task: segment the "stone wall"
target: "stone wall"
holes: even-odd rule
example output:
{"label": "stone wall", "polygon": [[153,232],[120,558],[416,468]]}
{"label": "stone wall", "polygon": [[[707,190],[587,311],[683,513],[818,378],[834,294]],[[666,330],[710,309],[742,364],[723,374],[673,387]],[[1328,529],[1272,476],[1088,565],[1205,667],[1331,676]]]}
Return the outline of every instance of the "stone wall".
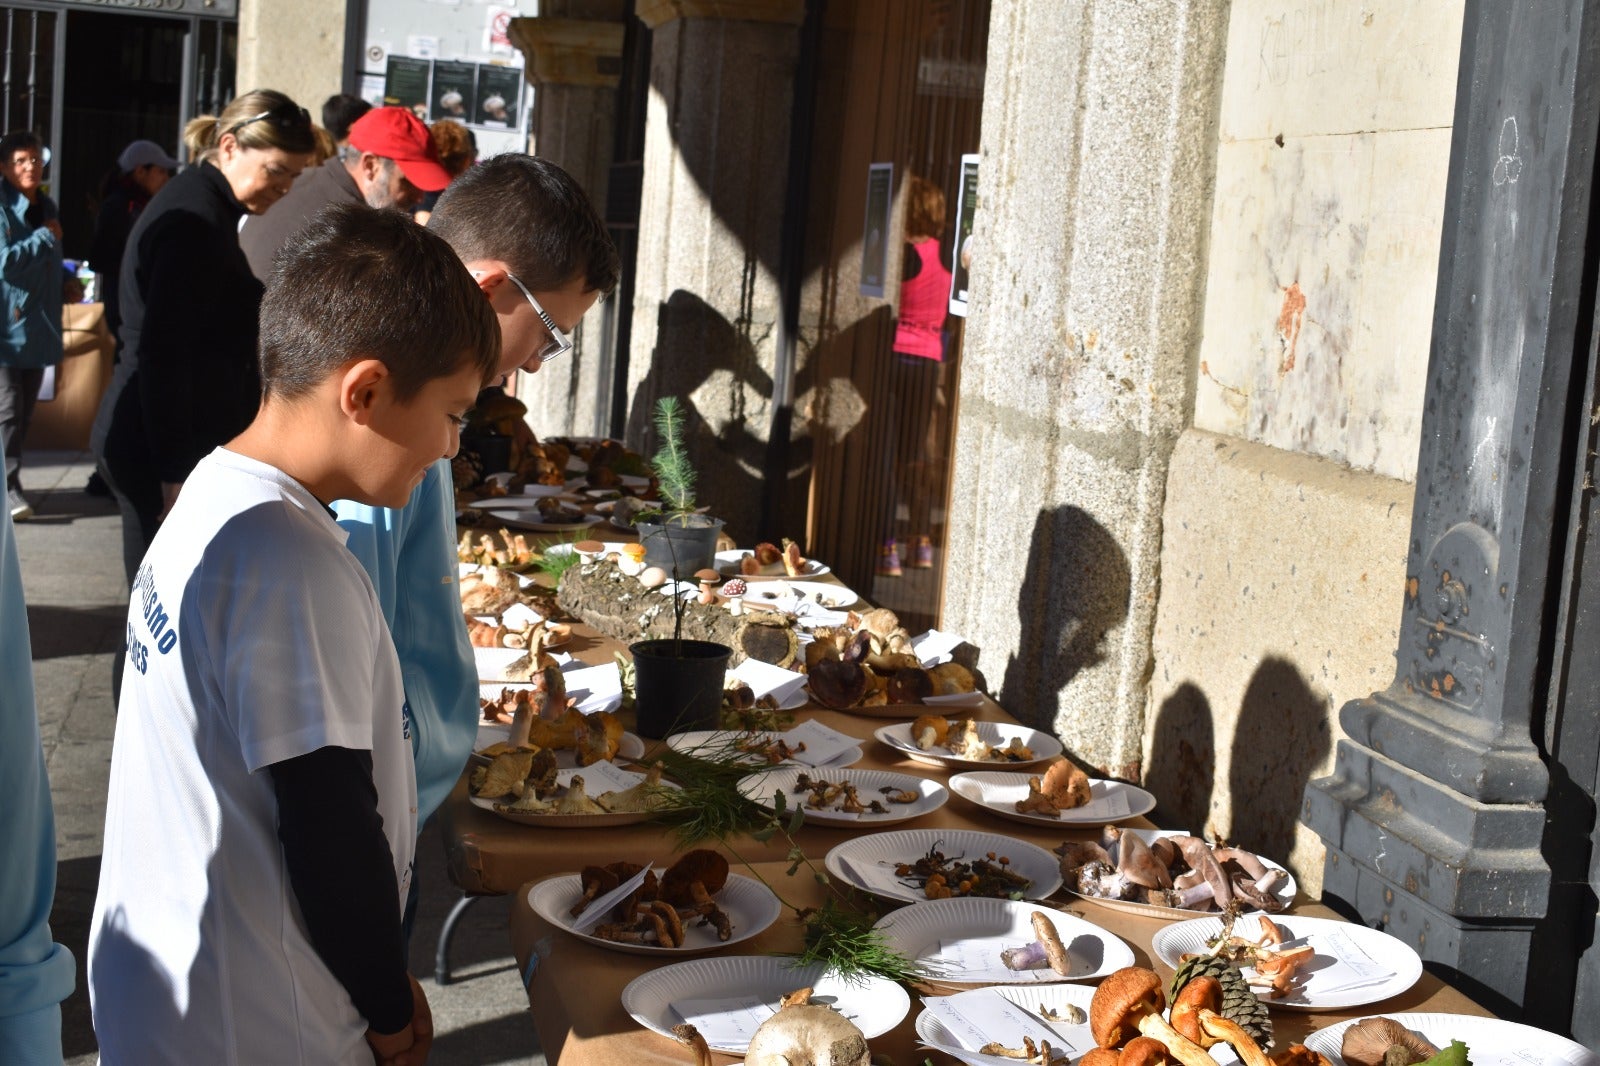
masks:
{"label": "stone wall", "polygon": [[1146,750],[1146,779],[1168,819],[1259,846],[1291,864],[1308,891],[1320,890],[1322,848],[1315,835],[1295,825],[1305,782],[1331,769],[1339,705],[1385,687],[1392,678],[1437,268],[1463,8],[1462,0],[1301,0],[1234,0],[1229,24],[1203,332],[1196,369],[1194,427],[1178,446],[1167,488]]}
{"label": "stone wall", "polygon": [[345,28],[345,5],[318,0],[240,0],[238,23],[239,33],[236,84],[239,92],[268,87],[288,94],[319,121],[322,102],[330,95],[341,90]]}
{"label": "stone wall", "polygon": [[996,0],[991,11],[971,304],[960,388],[944,628],[962,633],[982,649],[981,666],[1006,707],[1023,720],[1054,729],[1075,755],[1119,775],[1139,775],[1168,456],[1191,407],[1220,79],[1228,6],[1225,0],[1100,0],[1041,4]]}

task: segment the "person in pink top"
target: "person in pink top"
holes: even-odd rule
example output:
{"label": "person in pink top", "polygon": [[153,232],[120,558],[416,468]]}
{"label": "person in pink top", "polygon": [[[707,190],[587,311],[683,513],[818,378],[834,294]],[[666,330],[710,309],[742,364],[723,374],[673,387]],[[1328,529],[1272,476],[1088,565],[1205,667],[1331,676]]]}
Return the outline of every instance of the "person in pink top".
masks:
{"label": "person in pink top", "polygon": [[[914,175],[908,178],[906,220],[906,251],[893,349],[897,363],[892,373],[893,386],[889,407],[898,423],[894,436],[894,473],[890,507],[894,508],[902,493],[907,497],[911,535],[908,565],[921,568],[932,567],[931,516],[933,492],[926,475],[926,440],[942,370],[945,344],[944,325],[947,316],[951,273],[942,263],[940,240],[947,219],[944,193],[931,182]],[[899,576],[902,564],[891,511],[877,573],[883,576]]]}

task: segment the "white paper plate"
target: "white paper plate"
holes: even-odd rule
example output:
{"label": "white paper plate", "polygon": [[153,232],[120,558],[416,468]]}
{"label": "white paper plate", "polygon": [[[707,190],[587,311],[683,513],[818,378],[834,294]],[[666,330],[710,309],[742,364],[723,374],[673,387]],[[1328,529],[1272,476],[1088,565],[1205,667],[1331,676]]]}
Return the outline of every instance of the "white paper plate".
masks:
{"label": "white paper plate", "polygon": [[[650,820],[656,812],[629,812],[594,814],[548,814],[533,812],[501,810],[497,805],[506,803],[504,798],[492,799],[476,796],[469,796],[473,805],[493,813],[509,821],[524,825],[546,828],[572,829],[595,828],[637,824]],[[591,772],[593,768],[559,770],[556,780],[564,786],[575,775],[584,775]],[[608,790],[603,788],[588,789],[588,777],[585,788],[594,796]],[[643,779],[645,775],[622,770],[623,774],[631,778]],[[669,781],[662,781],[663,785],[670,788],[678,787]],[[596,766],[605,767],[613,764],[603,763]]]}
{"label": "white paper plate", "polygon": [[555,522],[543,521],[536,517],[537,512],[502,510],[490,510],[489,514],[498,521],[510,528],[539,532],[575,532],[596,524],[603,520],[600,516],[591,514],[577,514],[571,521]]}
{"label": "white paper plate", "polygon": [[[1110,908],[1167,920],[1191,919],[1200,916],[1195,911],[1166,907],[1126,900],[1117,900],[1088,896],[1078,892],[1069,884],[1062,889],[1066,894],[1086,899],[1093,899],[1096,903]],[[1277,863],[1261,855],[1261,862],[1269,869],[1284,870],[1284,878],[1279,883],[1272,894],[1287,907],[1293,904],[1297,888],[1293,875]],[[1122,832],[1136,834],[1148,844],[1161,837],[1190,835],[1178,830],[1163,830],[1132,828],[1123,828]]]}
{"label": "white paper plate", "polygon": [[[1004,759],[975,760],[958,757],[940,746],[924,752],[913,740],[912,723],[904,722],[878,728],[874,734],[877,739],[914,761],[928,765],[969,769],[988,769],[1033,766],[1047,762],[1063,753],[1063,745],[1051,734],[1018,724],[980,721],[977,726],[980,737],[991,746],[1003,747],[1015,737],[1032,750],[1034,758],[1023,761]],[[924,713],[949,715],[948,708],[924,708]]]}
{"label": "white paper plate", "polygon": [[[787,573],[781,561],[763,568],[761,573],[754,575],[747,575],[742,572],[741,565],[744,558],[754,553],[749,549],[728,550],[715,553],[715,567],[726,576],[752,579],[760,581],[772,578],[787,578]],[[800,578],[814,578],[830,573],[830,567],[815,560],[807,559],[801,569]]]}
{"label": "white paper plate", "polygon": [[[922,901],[888,914],[874,925],[892,948],[937,973],[939,984],[995,985],[1004,984],[1028,985],[1097,979],[1136,962],[1132,949],[1118,937],[1081,918],[1029,902],[992,899],[954,898]],[[1068,950],[1071,967],[1067,976],[1058,975],[1052,969],[1008,970],[998,960],[1003,949],[1035,943],[1031,914],[1045,908]],[[974,955],[992,961],[992,969],[960,970],[940,961],[945,946],[956,940],[967,941]]]}
{"label": "white paper plate", "polygon": [[[1299,968],[1294,992],[1287,996],[1266,1001],[1274,1008],[1305,1011],[1341,1010],[1380,1002],[1407,991],[1422,974],[1422,962],[1412,947],[1391,935],[1350,922],[1280,914],[1272,919],[1283,929],[1286,942],[1307,937],[1317,952],[1309,963]],[[1222,924],[1220,917],[1201,917],[1163,927],[1152,937],[1152,954],[1175,970],[1184,954],[1207,952],[1206,938],[1219,934]],[[1330,938],[1336,934],[1347,937],[1358,951],[1391,972],[1387,978],[1351,988],[1349,970],[1334,988],[1327,979],[1338,960],[1329,950]],[[1240,916],[1234,927],[1238,934],[1252,938],[1259,935],[1258,911]]]}
{"label": "white paper plate", "polygon": [[[720,757],[726,754],[735,737],[746,735],[755,735],[723,730],[698,730],[673,734],[665,738],[665,743],[674,750],[694,754],[696,748],[706,748]],[[865,755],[863,749],[857,746],[838,755],[816,770],[835,770],[851,766]],[[751,760],[753,766],[759,765],[759,758],[752,753]],[[759,734],[766,736],[778,736],[781,731]],[[796,765],[790,763],[781,765]]]}
{"label": "white paper plate", "polygon": [[[1397,1013],[1384,1015],[1423,1036],[1440,1048],[1447,1047],[1452,1039],[1466,1043],[1473,1066],[1526,1066],[1531,1063],[1600,1066],[1600,1056],[1569,1039],[1523,1024],[1487,1017],[1438,1013]],[[1338,1066],[1343,1066],[1344,1061],[1339,1054],[1345,1030],[1358,1020],[1350,1020],[1332,1025],[1308,1035],[1304,1042],[1307,1047],[1325,1056]]]}
{"label": "white paper plate", "polygon": [[473,652],[476,662],[479,682],[520,684],[508,681],[506,670],[514,663],[527,657],[527,651],[523,649],[473,647]]}
{"label": "white paper plate", "polygon": [[[1014,1015],[1019,1024],[1004,1031],[984,1031],[958,1034],[930,1009],[924,1009],[915,1019],[916,1034],[925,1044],[975,1066],[1015,1066],[1017,1060],[982,1054],[967,1045],[998,1041],[1013,1047],[1020,1046],[1022,1035],[1049,1041],[1053,1050],[1062,1048],[1061,1037],[1069,1043],[1074,1059],[1096,1046],[1087,1017],[1095,990],[1092,986],[1068,983],[1046,985],[981,987],[937,998],[941,1005],[954,1009],[969,1018],[998,1017],[1003,1009]],[[1047,1023],[1039,1016],[1042,1009],[1064,1015],[1073,1006],[1084,1012],[1085,1021],[1077,1026],[1064,1021]]]}
{"label": "white paper plate", "polygon": [[[886,771],[866,770],[820,770],[808,767],[777,767],[742,778],[738,788],[746,797],[769,808],[773,807],[773,794],[779,791],[784,792],[788,810],[805,807],[805,823],[855,828],[869,828],[912,820],[942,807],[948,801],[948,791],[938,783],[911,775]],[[876,799],[887,808],[886,813],[847,814],[833,809],[818,809],[805,805],[808,793],[795,791],[795,783],[802,773],[814,779],[854,785],[863,804]],[[889,803],[879,790],[884,788],[915,792],[918,798],[910,804]]]}
{"label": "white paper plate", "polygon": [[728,941],[719,940],[714,928],[700,923],[698,918],[684,919],[685,943],[680,947],[663,947],[653,944],[623,943],[572,930],[571,908],[582,896],[581,876],[577,874],[560,875],[541,881],[529,889],[529,901],[534,911],[559,929],[581,940],[623,953],[654,956],[691,956],[730,946],[752,938],[769,928],[782,913],[782,905],[770,889],[754,878],[734,873],[714,899],[731,921],[732,935]]}
{"label": "white paper plate", "polygon": [[1051,825],[1105,825],[1141,816],[1154,809],[1156,802],[1152,794],[1135,786],[1116,781],[1090,779],[1091,799],[1089,804],[1079,808],[1064,810],[1054,816],[1032,813],[1018,813],[1015,803],[1027,797],[1029,777],[1038,775],[1025,772],[991,771],[970,771],[951,776],[949,783],[951,792],[1002,818],[1027,823]]}
{"label": "white paper plate", "polygon": [[[805,986],[813,989],[812,1002],[834,1005],[870,1040],[896,1027],[910,1010],[909,996],[899,985],[879,977],[845,979],[817,964],[797,966],[792,959],[775,956],[722,956],[670,964],[649,971],[630,982],[621,992],[622,1007],[640,1024],[672,1041],[671,1027],[681,1022],[671,1005],[687,1000],[752,996],[764,1000],[774,1012],[781,997]],[[713,1051],[742,1056],[749,1045],[710,1044]]]}
{"label": "white paper plate", "polygon": [[829,873],[849,884],[879,896],[910,902],[927,900],[921,888],[901,884],[893,877],[894,864],[914,862],[936,846],[946,857],[974,859],[991,852],[1010,859],[1010,868],[1031,882],[1022,895],[1027,899],[1044,899],[1062,886],[1058,858],[1046,850],[1014,838],[980,831],[956,829],[909,829],[865,835],[843,842],[827,853],[824,864]]}
{"label": "white paper plate", "polygon": [[854,591],[843,585],[821,582],[776,578],[747,583],[748,587],[743,599],[746,603],[770,610],[793,612],[793,607],[801,601],[830,610],[844,609],[856,603],[859,597]]}

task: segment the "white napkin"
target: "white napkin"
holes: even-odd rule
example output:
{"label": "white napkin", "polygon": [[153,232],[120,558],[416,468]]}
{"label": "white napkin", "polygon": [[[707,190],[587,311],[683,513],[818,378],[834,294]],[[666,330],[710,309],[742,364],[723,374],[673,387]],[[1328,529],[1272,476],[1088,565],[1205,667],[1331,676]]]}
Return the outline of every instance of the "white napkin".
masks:
{"label": "white napkin", "polygon": [[575,698],[577,710],[586,714],[613,709],[621,700],[621,680],[617,665],[614,661],[597,666],[587,666],[575,660],[562,668],[569,698]]}
{"label": "white napkin", "polygon": [[778,704],[782,705],[803,688],[806,681],[806,675],[785,669],[754,659],[746,659],[730,672],[749,686],[757,699],[771,695]]}
{"label": "white napkin", "polygon": [[[593,900],[583,912],[571,922],[571,928],[577,933],[586,933],[605,919],[614,906],[643,884],[646,878],[653,870],[647,863],[638,873],[612,890]],[[586,793],[588,788],[588,778],[585,779]]]}
{"label": "white napkin", "polygon": [[966,641],[964,637],[954,634],[946,633],[935,629],[912,639],[913,651],[926,669],[952,660],[953,648]]}
{"label": "white napkin", "polygon": [[860,742],[855,738],[815,721],[808,721],[778,735],[792,747],[805,743],[805,750],[791,756],[791,761],[814,767],[823,767],[839,759],[847,753],[859,750]]}

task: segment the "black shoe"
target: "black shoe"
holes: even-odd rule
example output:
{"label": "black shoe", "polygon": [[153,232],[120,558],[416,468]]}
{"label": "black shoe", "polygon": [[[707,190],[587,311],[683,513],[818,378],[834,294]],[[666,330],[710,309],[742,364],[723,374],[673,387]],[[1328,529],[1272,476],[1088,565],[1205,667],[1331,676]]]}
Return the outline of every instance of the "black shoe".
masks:
{"label": "black shoe", "polygon": [[92,472],[83,490],[88,495],[103,498],[112,498],[112,493],[109,487],[98,471]]}

